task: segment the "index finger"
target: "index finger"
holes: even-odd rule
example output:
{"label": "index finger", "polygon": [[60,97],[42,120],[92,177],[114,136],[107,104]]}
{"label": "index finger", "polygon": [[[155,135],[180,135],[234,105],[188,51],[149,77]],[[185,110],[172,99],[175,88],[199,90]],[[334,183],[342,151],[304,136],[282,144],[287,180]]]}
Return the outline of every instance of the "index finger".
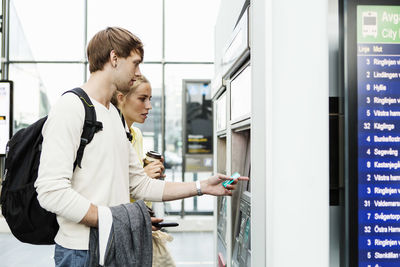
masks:
{"label": "index finger", "polygon": [[239,179],[240,180],[246,180],[249,178],[247,177],[241,176],[238,172],[234,172],[236,173],[233,173],[230,177],[222,174],[217,174],[218,178],[218,179],[225,180]]}
{"label": "index finger", "polygon": [[148,163],[147,166],[157,166],[161,164],[159,161],[155,161]]}
{"label": "index finger", "polygon": [[162,218],[152,217],[151,216],[151,220],[152,224],[161,222],[164,220]]}
{"label": "index finger", "polygon": [[231,180],[232,178],[228,176],[221,174],[217,174],[217,178],[221,180]]}
{"label": "index finger", "polygon": [[238,172],[235,172],[235,174],[234,172],[230,178],[232,179],[239,180],[249,180],[249,177],[241,176]]}
{"label": "index finger", "polygon": [[249,178],[244,176],[239,176],[241,175],[237,172],[236,172],[230,177],[228,178],[230,179],[225,180],[222,184],[226,189],[228,185],[235,184],[239,181],[237,180],[249,180]]}

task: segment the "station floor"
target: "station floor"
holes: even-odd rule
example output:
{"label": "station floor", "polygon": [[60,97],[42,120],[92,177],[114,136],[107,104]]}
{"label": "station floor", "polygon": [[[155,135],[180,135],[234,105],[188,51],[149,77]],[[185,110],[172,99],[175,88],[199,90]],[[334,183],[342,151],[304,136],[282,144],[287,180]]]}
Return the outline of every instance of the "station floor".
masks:
{"label": "station floor", "polygon": [[[214,266],[213,247],[214,249],[213,237],[213,233],[209,231],[204,232],[169,232],[174,238],[173,242],[168,243],[168,247],[175,261],[177,267],[209,267]],[[54,250],[54,246],[40,246],[25,244],[20,242],[9,233],[0,233],[0,267],[49,267],[54,266],[53,256]]]}

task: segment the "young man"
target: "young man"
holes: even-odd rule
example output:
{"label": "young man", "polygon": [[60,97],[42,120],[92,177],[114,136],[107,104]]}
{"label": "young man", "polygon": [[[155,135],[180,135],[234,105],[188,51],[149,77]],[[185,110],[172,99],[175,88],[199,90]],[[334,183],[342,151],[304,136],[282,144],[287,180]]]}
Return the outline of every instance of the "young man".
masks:
{"label": "young man", "polygon": [[[169,201],[203,194],[220,195],[230,195],[235,186],[228,186],[226,190],[220,183],[229,177],[217,175],[201,182],[201,184],[189,183],[171,183],[149,178],[140,165],[136,153],[127,139],[117,109],[109,102],[115,90],[127,90],[141,73],[139,67],[143,59],[143,46],[140,40],[127,30],[116,27],[110,27],[97,33],[88,44],[87,52],[89,61],[90,79],[80,87],[89,95],[95,108],[97,118],[103,125],[103,130],[95,134],[91,142],[86,146],[81,164],[82,168],[77,167],[73,171],[73,165],[80,142],[85,113],[81,100],[74,94],[64,94],[53,107],[42,130],[43,141],[38,178],[35,184],[39,201],[42,207],[56,214],[60,228],[56,236],[55,259],[56,266],[84,266],[88,253],[90,227],[98,227],[98,206],[114,206],[129,202],[131,197],[153,201]],[[161,219],[153,218],[152,222],[161,222]]]}

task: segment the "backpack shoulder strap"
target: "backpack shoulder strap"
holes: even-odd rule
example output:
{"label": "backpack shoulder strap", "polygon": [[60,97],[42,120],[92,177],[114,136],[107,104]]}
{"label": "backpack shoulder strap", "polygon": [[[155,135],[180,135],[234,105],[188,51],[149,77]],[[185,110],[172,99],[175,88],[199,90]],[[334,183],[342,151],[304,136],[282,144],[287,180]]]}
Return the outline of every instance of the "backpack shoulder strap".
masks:
{"label": "backpack shoulder strap", "polygon": [[121,111],[116,107],[117,110],[121,118],[122,123],[125,131],[126,133],[127,139],[131,142],[133,138],[132,134],[130,133],[129,128],[127,132],[126,130],[127,126],[126,127],[126,122],[123,115]]}
{"label": "backpack shoulder strap", "polygon": [[86,145],[90,143],[93,138],[94,134],[101,130],[102,130],[103,126],[101,122],[97,121],[96,116],[95,108],[86,92],[81,88],[75,88],[63,93],[73,93],[78,96],[81,101],[85,109],[85,119],[83,127],[83,131],[81,137],[80,145],[77,152],[77,156],[74,165],[74,170],[77,165],[81,168],[81,163],[84,151]]}

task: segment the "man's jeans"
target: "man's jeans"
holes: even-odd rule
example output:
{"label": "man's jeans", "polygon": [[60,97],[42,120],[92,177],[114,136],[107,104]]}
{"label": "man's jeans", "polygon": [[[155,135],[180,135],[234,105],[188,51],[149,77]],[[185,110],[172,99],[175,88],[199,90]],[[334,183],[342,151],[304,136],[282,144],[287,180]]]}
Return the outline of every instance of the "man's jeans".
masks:
{"label": "man's jeans", "polygon": [[84,267],[89,265],[89,255],[88,250],[78,250],[68,249],[56,244],[55,247],[55,251],[54,255],[55,265],[57,267]]}

